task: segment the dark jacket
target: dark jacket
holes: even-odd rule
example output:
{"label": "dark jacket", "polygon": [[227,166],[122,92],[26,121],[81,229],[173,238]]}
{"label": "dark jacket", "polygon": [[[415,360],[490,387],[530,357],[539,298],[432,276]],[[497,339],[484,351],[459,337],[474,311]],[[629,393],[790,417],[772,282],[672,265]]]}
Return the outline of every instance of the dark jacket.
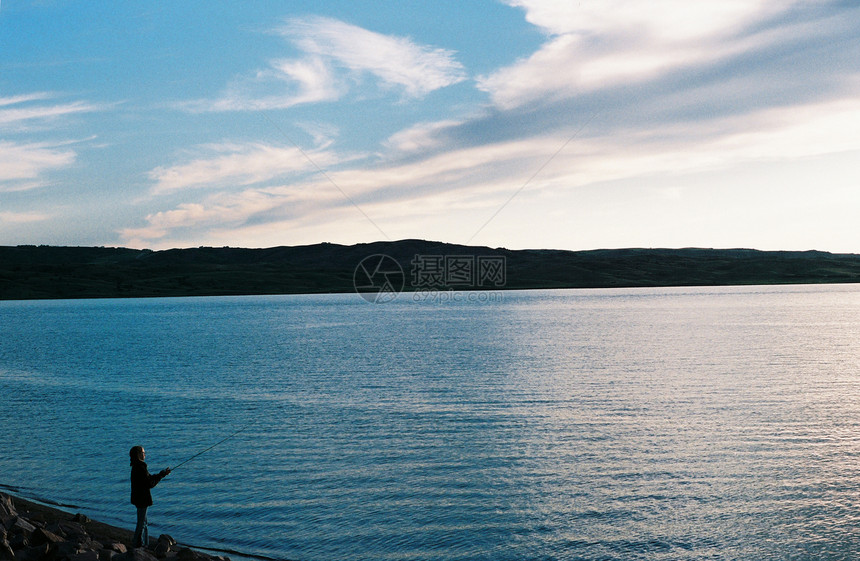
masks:
{"label": "dark jacket", "polygon": [[166,471],[162,471],[155,475],[151,475],[148,471],[147,464],[141,461],[136,461],[132,463],[131,472],[131,503],[136,506],[141,507],[153,505],[150,489],[156,486],[161,479],[166,475]]}

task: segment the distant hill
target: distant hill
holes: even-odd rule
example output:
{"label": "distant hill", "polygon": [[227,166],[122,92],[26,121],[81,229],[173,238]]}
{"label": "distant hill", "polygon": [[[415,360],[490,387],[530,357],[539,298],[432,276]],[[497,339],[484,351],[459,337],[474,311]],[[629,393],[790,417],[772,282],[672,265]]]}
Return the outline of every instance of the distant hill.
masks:
{"label": "distant hill", "polygon": [[[159,251],[96,247],[0,246],[0,299],[84,298],[354,292],[356,270],[363,259],[376,255],[386,255],[399,264],[404,290],[427,289],[473,289],[572,288],[774,284],[846,283],[860,282],[860,255],[819,252],[761,251],[746,249],[633,249],[578,251],[548,250],[514,250],[456,245],[420,240],[405,240],[346,246],[326,243],[304,246],[255,249],[205,247]],[[364,272],[374,273],[371,266],[382,258],[366,260]],[[385,260],[390,269],[394,261]]]}

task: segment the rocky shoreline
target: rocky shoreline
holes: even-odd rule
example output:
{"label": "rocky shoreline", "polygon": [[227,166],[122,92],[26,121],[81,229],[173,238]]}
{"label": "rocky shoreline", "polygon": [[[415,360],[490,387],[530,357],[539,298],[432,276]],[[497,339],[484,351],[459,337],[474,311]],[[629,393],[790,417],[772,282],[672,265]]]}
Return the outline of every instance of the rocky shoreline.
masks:
{"label": "rocky shoreline", "polygon": [[147,548],[130,548],[133,532],[92,520],[81,514],[73,514],[13,496],[0,493],[0,561],[230,561],[227,557],[209,555],[180,545],[170,536],[163,535],[151,540]]}

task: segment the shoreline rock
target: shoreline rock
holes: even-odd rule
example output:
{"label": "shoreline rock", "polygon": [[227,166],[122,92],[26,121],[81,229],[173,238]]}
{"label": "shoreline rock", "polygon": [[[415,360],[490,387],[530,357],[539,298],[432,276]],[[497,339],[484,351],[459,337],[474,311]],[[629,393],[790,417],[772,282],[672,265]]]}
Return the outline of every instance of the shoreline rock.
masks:
{"label": "shoreline rock", "polygon": [[170,536],[163,534],[156,539],[150,538],[150,544],[144,548],[131,548],[132,531],[91,520],[82,514],[73,514],[0,492],[0,561],[229,561],[228,557],[209,555],[180,545]]}

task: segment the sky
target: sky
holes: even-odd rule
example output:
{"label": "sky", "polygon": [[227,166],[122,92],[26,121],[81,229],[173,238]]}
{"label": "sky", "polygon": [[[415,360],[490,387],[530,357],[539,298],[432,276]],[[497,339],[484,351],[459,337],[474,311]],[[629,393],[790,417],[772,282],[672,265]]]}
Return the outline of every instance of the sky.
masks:
{"label": "sky", "polygon": [[860,1],[720,0],[551,0],[249,1],[194,0],[141,2],[41,0],[0,0],[0,245],[39,244],[162,249],[203,246],[266,247],[326,242],[347,244],[415,238],[488,247],[579,249],[638,247],[705,247],[860,252]]}

